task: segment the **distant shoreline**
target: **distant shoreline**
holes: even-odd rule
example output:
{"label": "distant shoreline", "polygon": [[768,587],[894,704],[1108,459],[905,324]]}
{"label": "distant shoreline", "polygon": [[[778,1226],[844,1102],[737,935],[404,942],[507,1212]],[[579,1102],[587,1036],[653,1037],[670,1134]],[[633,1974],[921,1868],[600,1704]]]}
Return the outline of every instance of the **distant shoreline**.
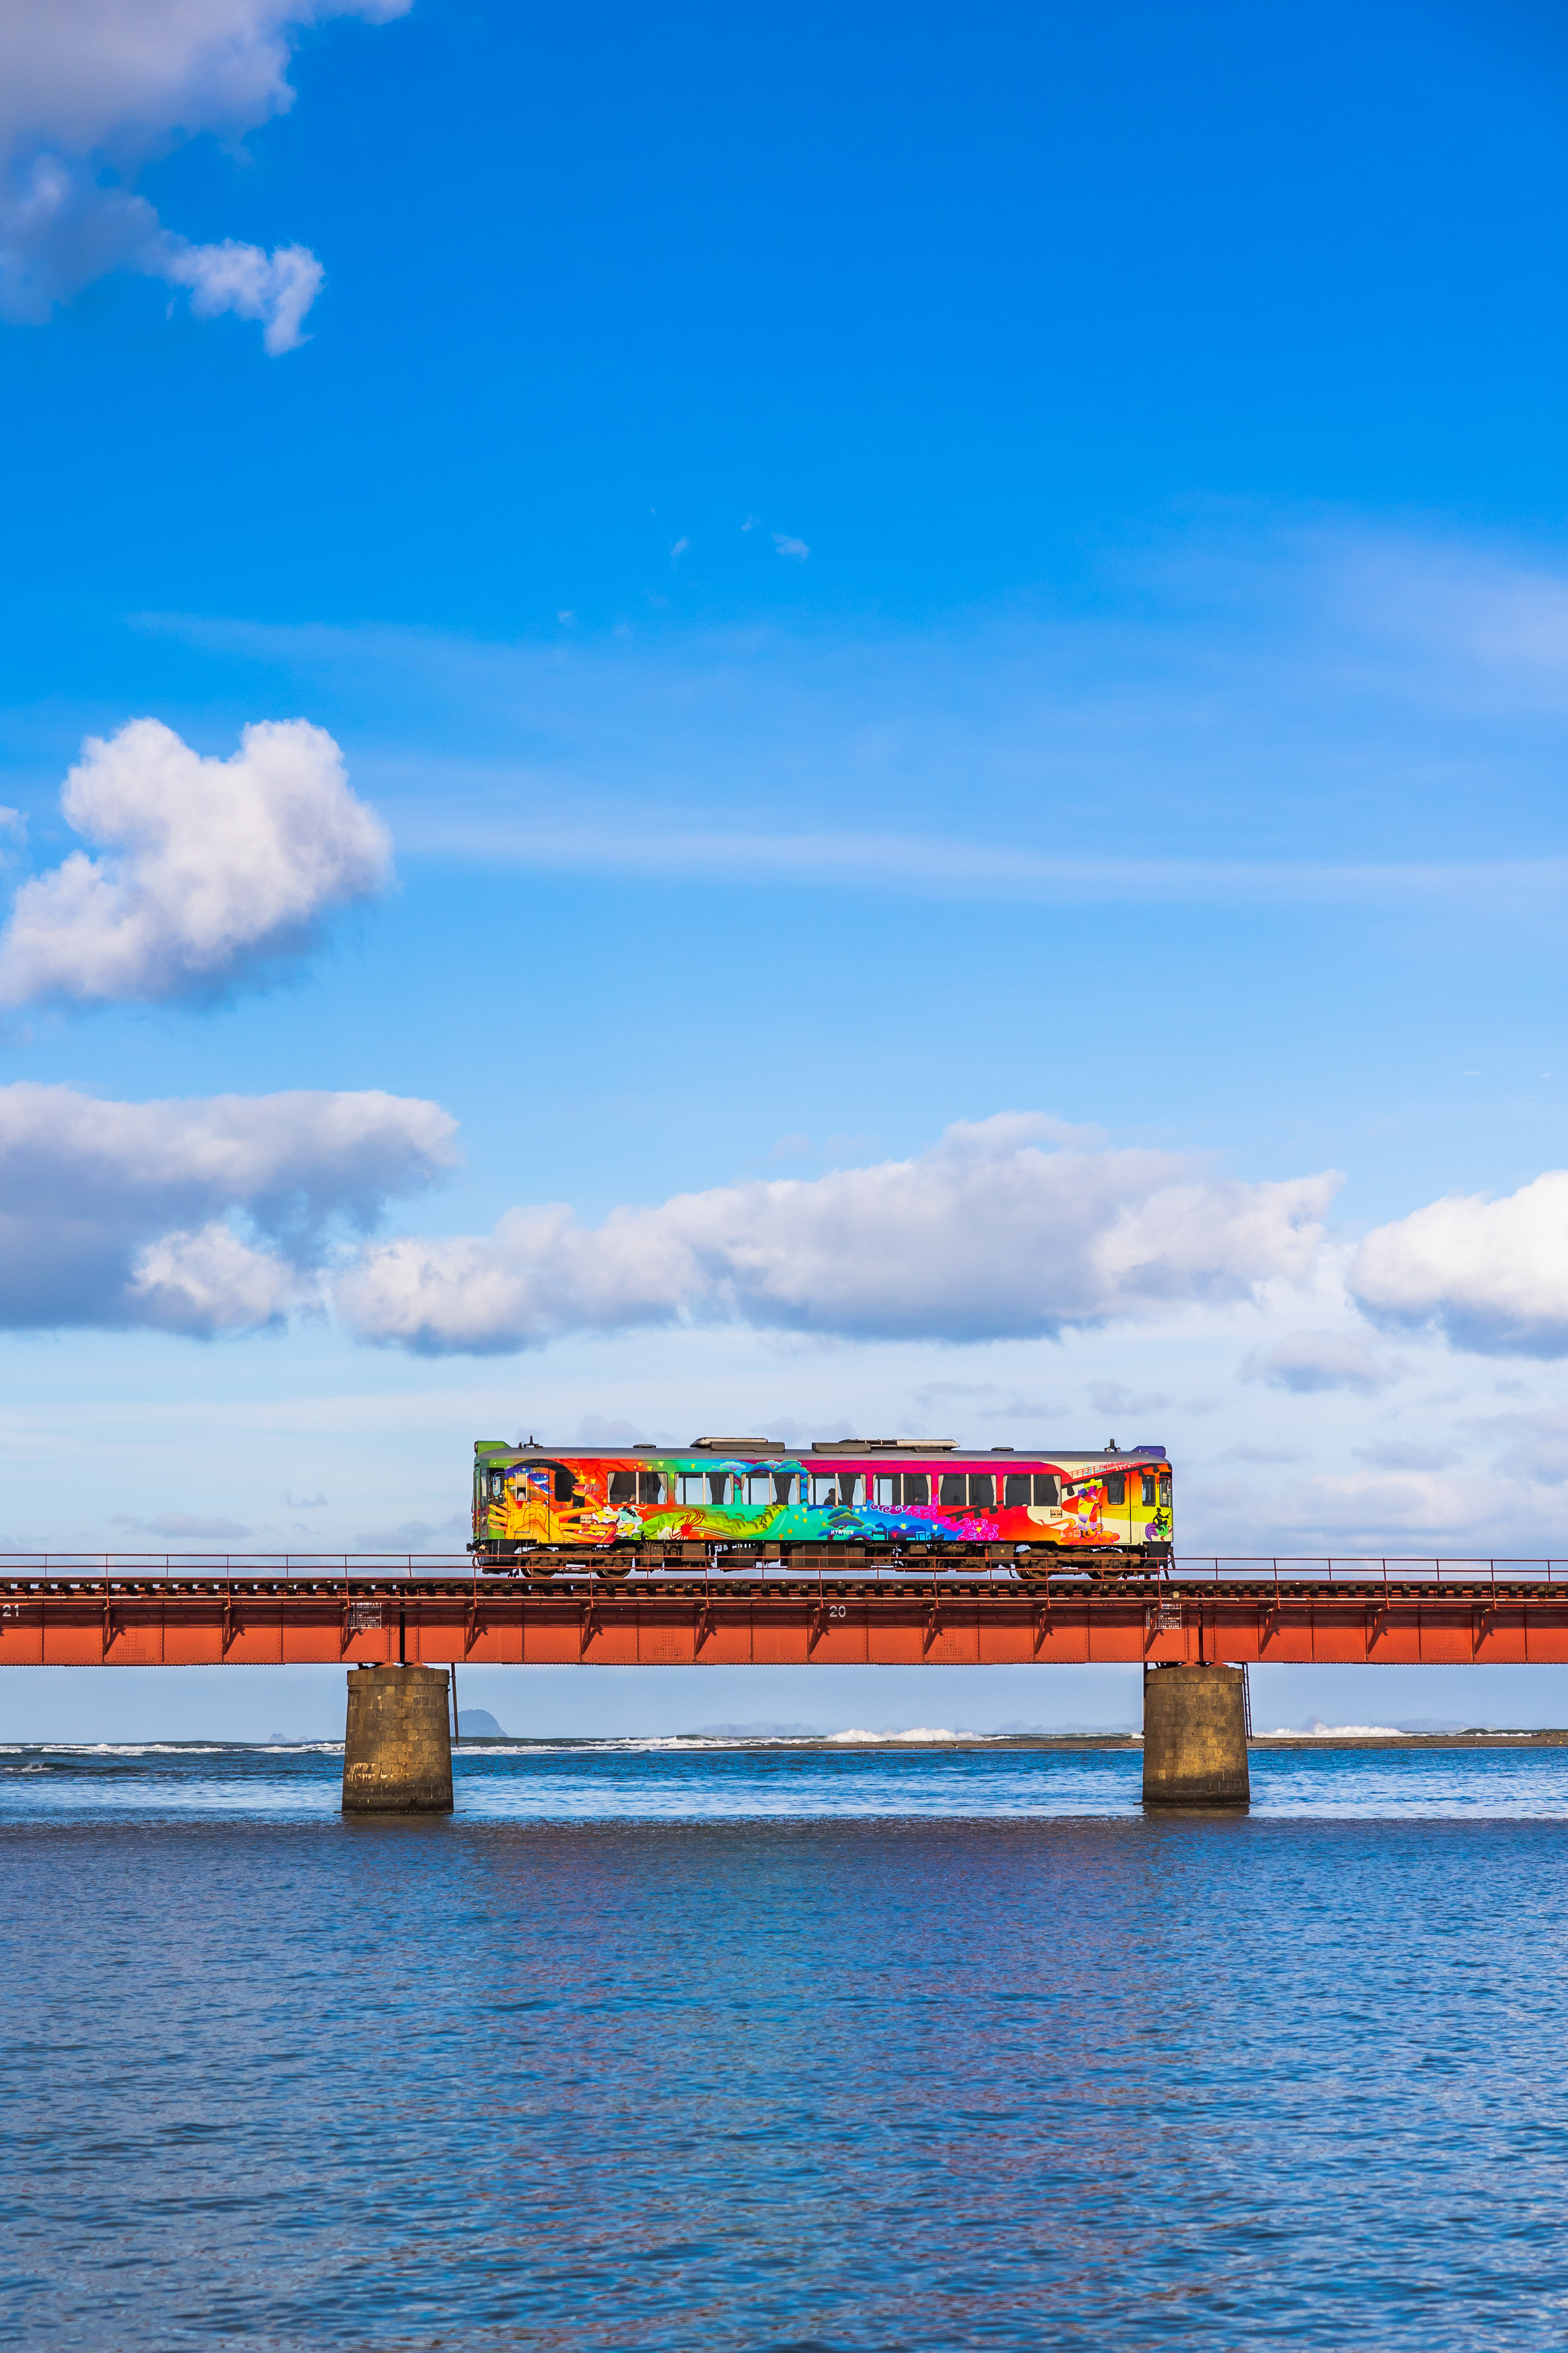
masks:
{"label": "distant shoreline", "polygon": [[1372,1748],[1390,1750],[1544,1747],[1568,1746],[1568,1729],[1541,1728],[1517,1731],[1490,1731],[1472,1730],[1452,1733],[1421,1734],[1294,1733],[1254,1734],[1250,1745],[1253,1748]]}
{"label": "distant shoreline", "polygon": [[[753,1751],[773,1748],[797,1753],[813,1749],[848,1755],[883,1747],[902,1753],[940,1752],[972,1746],[987,1750],[1117,1751],[1142,1748],[1142,1736],[1137,1733],[1005,1735],[955,1735],[952,1738],[924,1741],[896,1735],[881,1739],[861,1736],[850,1743],[835,1735],[768,1736],[698,1734],[683,1735],[568,1736],[464,1736],[459,1746],[464,1749],[489,1747],[594,1748],[637,1740],[701,1743],[711,1754],[729,1748]],[[1394,1751],[1568,1746],[1568,1728],[1546,1728],[1514,1731],[1475,1730],[1426,1734],[1332,1732],[1254,1734],[1249,1746],[1255,1749],[1378,1749]]]}

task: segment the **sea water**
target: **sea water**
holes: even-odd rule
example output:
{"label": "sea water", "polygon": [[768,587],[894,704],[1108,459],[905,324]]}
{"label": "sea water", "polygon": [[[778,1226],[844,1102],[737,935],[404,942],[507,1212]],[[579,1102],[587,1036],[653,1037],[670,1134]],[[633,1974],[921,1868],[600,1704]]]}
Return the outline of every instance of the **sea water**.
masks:
{"label": "sea water", "polygon": [[1255,1751],[1250,1816],[1142,1816],[1138,1752],[934,1741],[749,1746],[661,1741],[463,1749],[451,1819],[343,1822],[334,1748],[142,1747],[0,1752],[5,2019],[1,2342],[32,2346],[145,2348],[824,2348],[1559,2346],[1568,2327],[1568,2094],[1559,2052],[1568,1948],[1568,1750]]}

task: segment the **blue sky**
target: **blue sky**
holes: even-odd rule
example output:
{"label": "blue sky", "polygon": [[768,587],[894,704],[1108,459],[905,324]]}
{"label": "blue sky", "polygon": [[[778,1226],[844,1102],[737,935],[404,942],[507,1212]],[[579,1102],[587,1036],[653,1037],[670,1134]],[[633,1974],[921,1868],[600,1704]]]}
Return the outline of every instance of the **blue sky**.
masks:
{"label": "blue sky", "polygon": [[[475,1436],[906,1431],[1016,1444],[1163,1440],[1178,1464],[1182,1542],[1215,1550],[1568,1553],[1568,1189],[1559,946],[1568,865],[1568,445],[1564,445],[1567,34],[1545,5],[1201,8],[538,12],[138,0],[123,54],[100,0],[39,1],[1,35],[0,396],[8,450],[0,747],[8,927],[0,942],[0,1532],[16,1544],[451,1542]],[[691,1720],[740,1721],[761,1706],[736,1680]],[[886,1720],[931,1720],[900,1683]],[[584,1725],[629,1703],[584,1694]]]}

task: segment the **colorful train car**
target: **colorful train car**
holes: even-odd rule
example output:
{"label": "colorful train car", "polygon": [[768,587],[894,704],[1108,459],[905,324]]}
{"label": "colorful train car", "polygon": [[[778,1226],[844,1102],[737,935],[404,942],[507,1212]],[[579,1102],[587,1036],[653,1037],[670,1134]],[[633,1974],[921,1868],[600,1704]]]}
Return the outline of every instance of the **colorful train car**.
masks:
{"label": "colorful train car", "polygon": [[797,1452],[767,1439],[700,1438],[682,1453],[649,1443],[615,1451],[476,1441],[472,1551],[485,1569],[544,1577],[578,1563],[612,1575],[691,1565],[737,1570],[758,1565],[970,1564],[981,1556],[1026,1579],[1072,1564],[1089,1572],[1169,1558],[1173,1541],[1173,1472],[1163,1447],[1037,1451],[963,1449],[954,1441],[824,1440]]}

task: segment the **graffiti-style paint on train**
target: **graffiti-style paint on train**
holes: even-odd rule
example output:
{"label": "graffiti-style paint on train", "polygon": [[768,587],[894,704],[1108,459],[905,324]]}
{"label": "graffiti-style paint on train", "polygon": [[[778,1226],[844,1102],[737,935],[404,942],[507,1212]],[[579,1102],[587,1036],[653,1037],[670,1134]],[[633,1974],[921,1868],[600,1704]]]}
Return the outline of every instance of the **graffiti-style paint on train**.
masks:
{"label": "graffiti-style paint on train", "polygon": [[1168,1553],[1173,1540],[1173,1472],[1163,1448],[1046,1452],[966,1451],[954,1444],[835,1441],[792,1454],[770,1440],[705,1440],[680,1453],[651,1447],[612,1452],[477,1441],[473,1519],[475,1551],[493,1562],[560,1547],[607,1549],[692,1543],[725,1550],[850,1543],[877,1547],[1014,1546],[1023,1553]]}

